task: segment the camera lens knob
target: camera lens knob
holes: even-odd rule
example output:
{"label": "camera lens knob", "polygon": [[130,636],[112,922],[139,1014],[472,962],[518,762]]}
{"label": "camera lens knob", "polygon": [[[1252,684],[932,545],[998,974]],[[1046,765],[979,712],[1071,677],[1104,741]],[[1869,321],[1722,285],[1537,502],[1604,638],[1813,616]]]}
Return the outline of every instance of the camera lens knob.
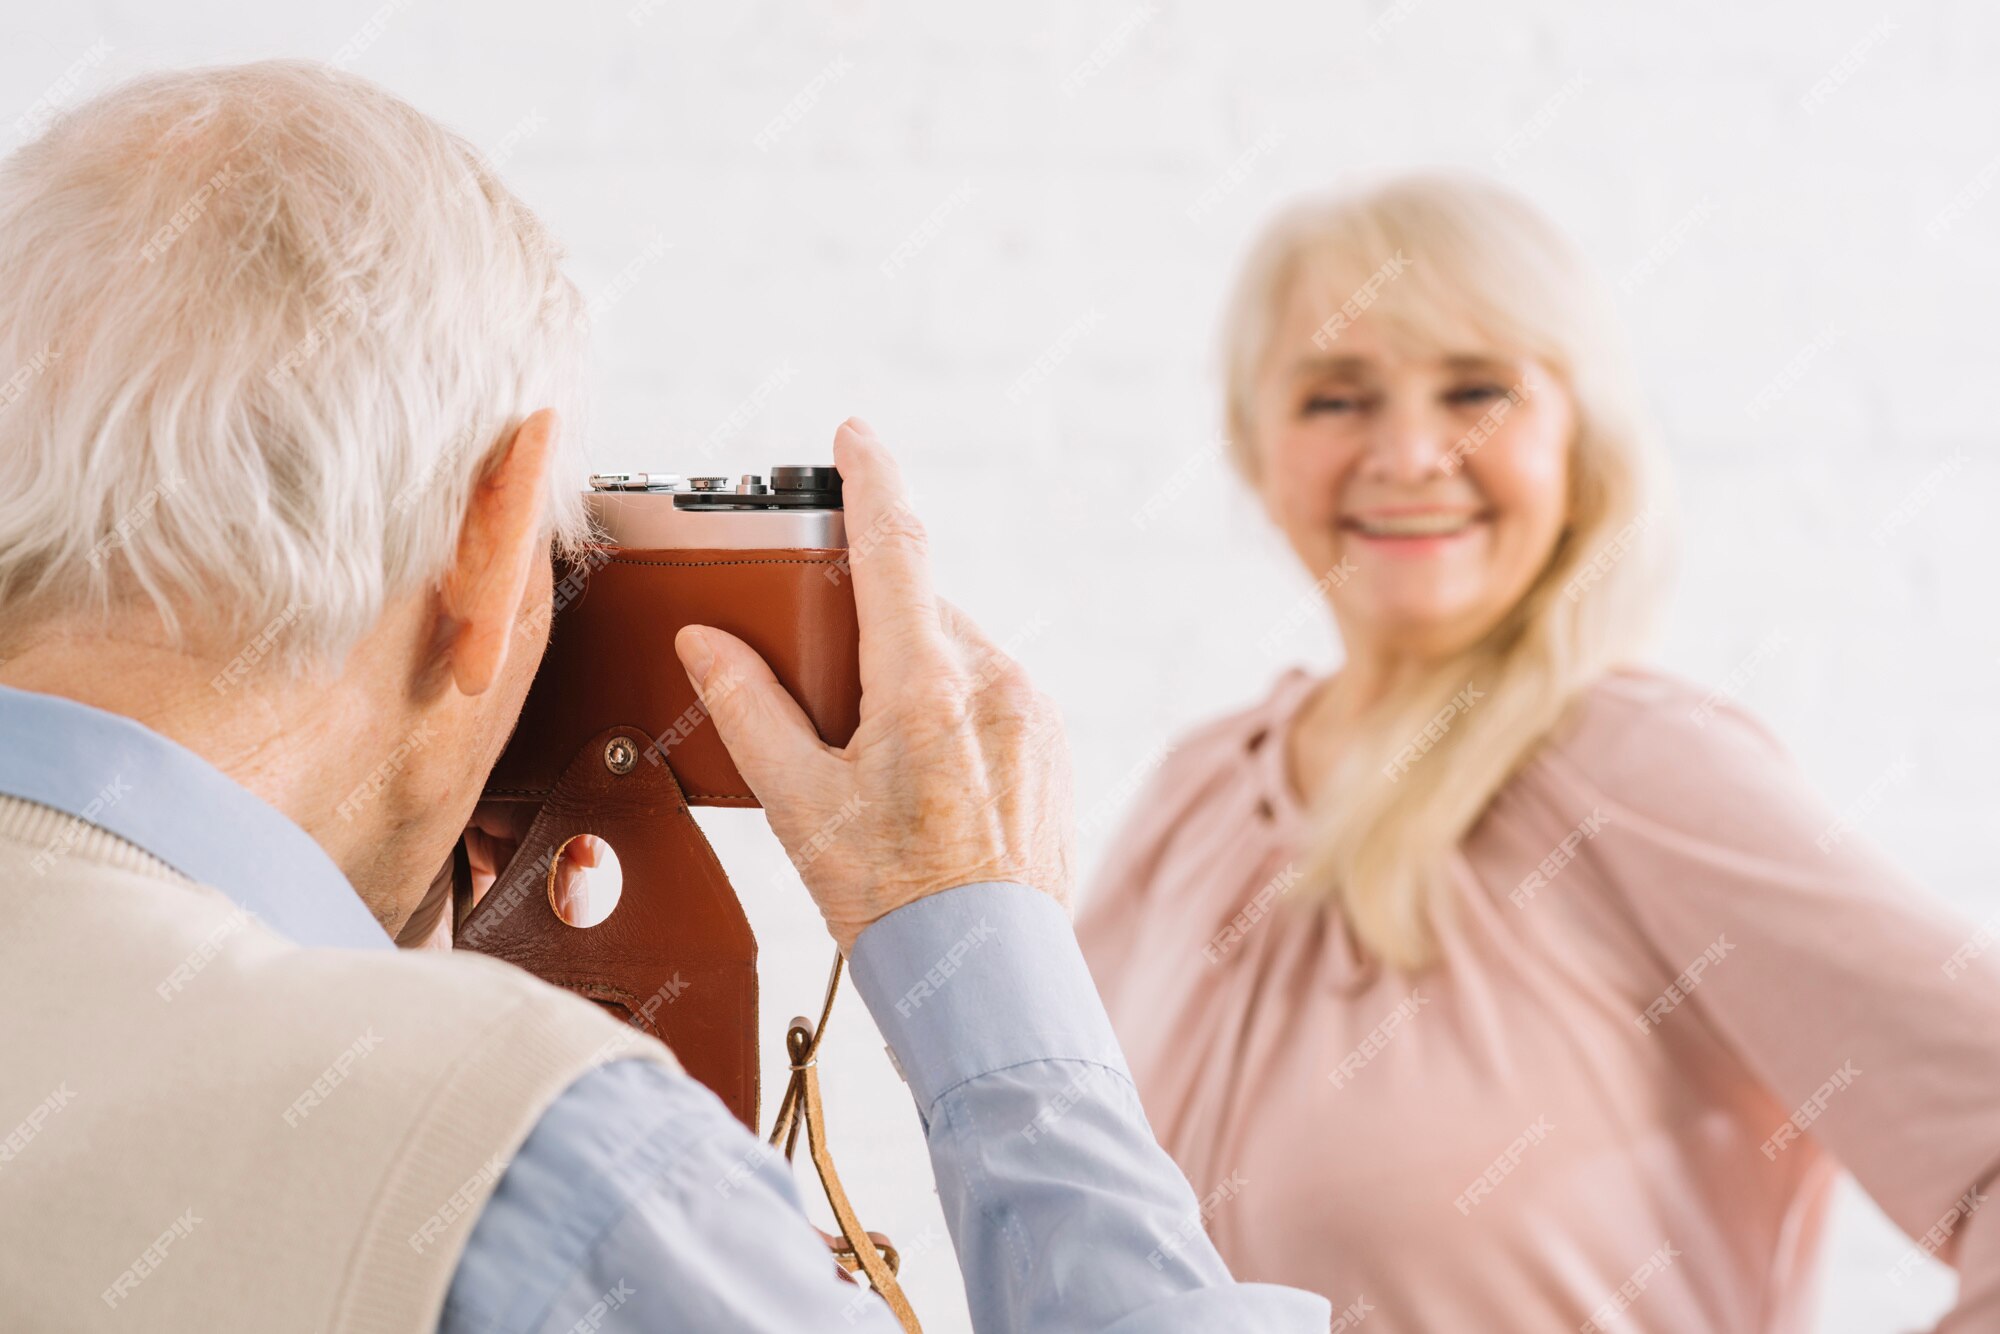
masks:
{"label": "camera lens knob", "polygon": [[838,470],[830,466],[781,466],[773,466],[771,473],[771,486],[778,491],[839,491],[840,481]]}

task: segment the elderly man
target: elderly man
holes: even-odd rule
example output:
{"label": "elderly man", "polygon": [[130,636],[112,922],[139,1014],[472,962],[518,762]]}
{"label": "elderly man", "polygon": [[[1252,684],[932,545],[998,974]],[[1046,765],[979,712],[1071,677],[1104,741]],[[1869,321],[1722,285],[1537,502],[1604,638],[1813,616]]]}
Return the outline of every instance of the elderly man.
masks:
{"label": "elderly man", "polygon": [[[0,165],[0,997],[10,1024],[0,1076],[0,1301],[7,1329],[469,1331],[894,1329],[888,1309],[840,1284],[781,1164],[655,1044],[579,999],[484,958],[391,948],[426,933],[416,909],[467,820],[535,672],[557,554],[583,541],[576,449],[559,425],[577,392],[583,310],[544,231],[464,143],[377,87],[312,66],[264,64],[145,78],[83,107]],[[691,629],[676,646],[694,683],[744,682],[709,694],[716,724],[782,841],[796,851],[842,807],[863,812],[802,874],[911,1083],[980,1330],[1325,1330],[1326,1303],[1289,1290],[1234,1283],[1202,1235],[1196,1198],[1152,1140],[1061,910],[1070,879],[1067,795],[1052,713],[962,618],[937,600],[895,465],[867,427],[850,421],[833,442],[855,526],[884,536],[854,555],[864,691],[862,727],[844,751],[824,746],[754,652],[721,632]],[[923,1006],[893,1004],[972,931],[983,941]]]}

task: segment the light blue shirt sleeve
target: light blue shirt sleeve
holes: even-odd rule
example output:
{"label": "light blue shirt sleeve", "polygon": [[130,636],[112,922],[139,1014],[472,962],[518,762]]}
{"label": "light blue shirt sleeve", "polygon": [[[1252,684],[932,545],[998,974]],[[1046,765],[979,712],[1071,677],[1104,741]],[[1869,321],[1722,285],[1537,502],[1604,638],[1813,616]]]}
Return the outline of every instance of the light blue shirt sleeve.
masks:
{"label": "light blue shirt sleeve", "polygon": [[[1228,1329],[1248,1334],[1324,1334],[1332,1314],[1324,1299],[1291,1289],[1235,1283],[1206,1237],[1194,1192],[1154,1139],[1063,911],[1045,896],[1017,885],[976,884],[933,896],[891,914],[862,933],[850,960],[855,985],[877,1020],[914,1095],[978,1334],[1177,1334]],[[439,1322],[443,1334],[650,1334],[734,1331],[893,1334],[900,1327],[877,1297],[840,1281],[826,1247],[805,1219],[788,1166],[694,1080],[647,1064],[620,1061],[581,1078],[554,1104],[516,1154],[474,1227]]]}

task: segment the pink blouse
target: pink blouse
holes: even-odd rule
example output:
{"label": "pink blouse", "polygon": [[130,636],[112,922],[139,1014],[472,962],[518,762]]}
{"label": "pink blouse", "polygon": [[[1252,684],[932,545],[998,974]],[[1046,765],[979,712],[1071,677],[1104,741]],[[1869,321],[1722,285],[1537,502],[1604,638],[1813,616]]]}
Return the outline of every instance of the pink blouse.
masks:
{"label": "pink blouse", "polygon": [[1670,676],[1635,669],[1608,675],[1502,791],[1458,851],[1454,910],[1440,923],[1440,962],[1409,974],[1363,956],[1340,919],[1290,889],[1309,824],[1284,770],[1285,731],[1315,680],[1294,670],[1258,706],[1200,728],[1174,750],[1100,873],[1077,926],[1156,1132],[1192,1181],[1214,1239],[1238,1278],[1314,1289],[1372,1334],[1501,1334],[1574,1330],[1804,1334],[1812,1324],[1815,1261],[1834,1176],[1844,1166],[1913,1239],[1902,1270],[1927,1252],[1959,1267],[1960,1300],[1939,1330],[2000,1332],[2000,1209],[1979,1213],[2000,1162],[2000,947],[1926,898],[1823,803],[1771,734],[1748,714]]}

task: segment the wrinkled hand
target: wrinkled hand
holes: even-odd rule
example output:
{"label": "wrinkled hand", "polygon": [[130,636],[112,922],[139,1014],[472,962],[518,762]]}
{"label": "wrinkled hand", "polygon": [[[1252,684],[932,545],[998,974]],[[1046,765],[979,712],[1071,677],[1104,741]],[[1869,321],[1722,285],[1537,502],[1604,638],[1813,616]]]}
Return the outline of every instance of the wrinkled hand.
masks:
{"label": "wrinkled hand", "polygon": [[[476,906],[511,861],[534,818],[535,808],[527,803],[482,801],[477,805],[463,836],[471,872],[472,900]],[[448,857],[396,939],[399,947],[446,950],[453,947],[451,920],[453,864]],[[552,893],[552,905],[565,922],[587,921],[589,895],[587,871],[601,863],[603,842],[594,836],[584,835],[569,840],[563,847]]]}
{"label": "wrinkled hand", "polygon": [[842,476],[859,628],[862,695],[859,726],[845,749],[828,747],[758,654],[736,637],[711,627],[686,627],[675,640],[677,651],[735,764],[757,798],[844,952],[875,919],[928,895],[982,880],[1022,882],[1068,904],[1072,875],[1072,801],[1067,746],[1054,708],[1035,692],[1022,669],[990,643],[968,619],[934,597],[923,526],[910,508],[898,467],[867,425],[851,418],[834,436],[835,461]]}

